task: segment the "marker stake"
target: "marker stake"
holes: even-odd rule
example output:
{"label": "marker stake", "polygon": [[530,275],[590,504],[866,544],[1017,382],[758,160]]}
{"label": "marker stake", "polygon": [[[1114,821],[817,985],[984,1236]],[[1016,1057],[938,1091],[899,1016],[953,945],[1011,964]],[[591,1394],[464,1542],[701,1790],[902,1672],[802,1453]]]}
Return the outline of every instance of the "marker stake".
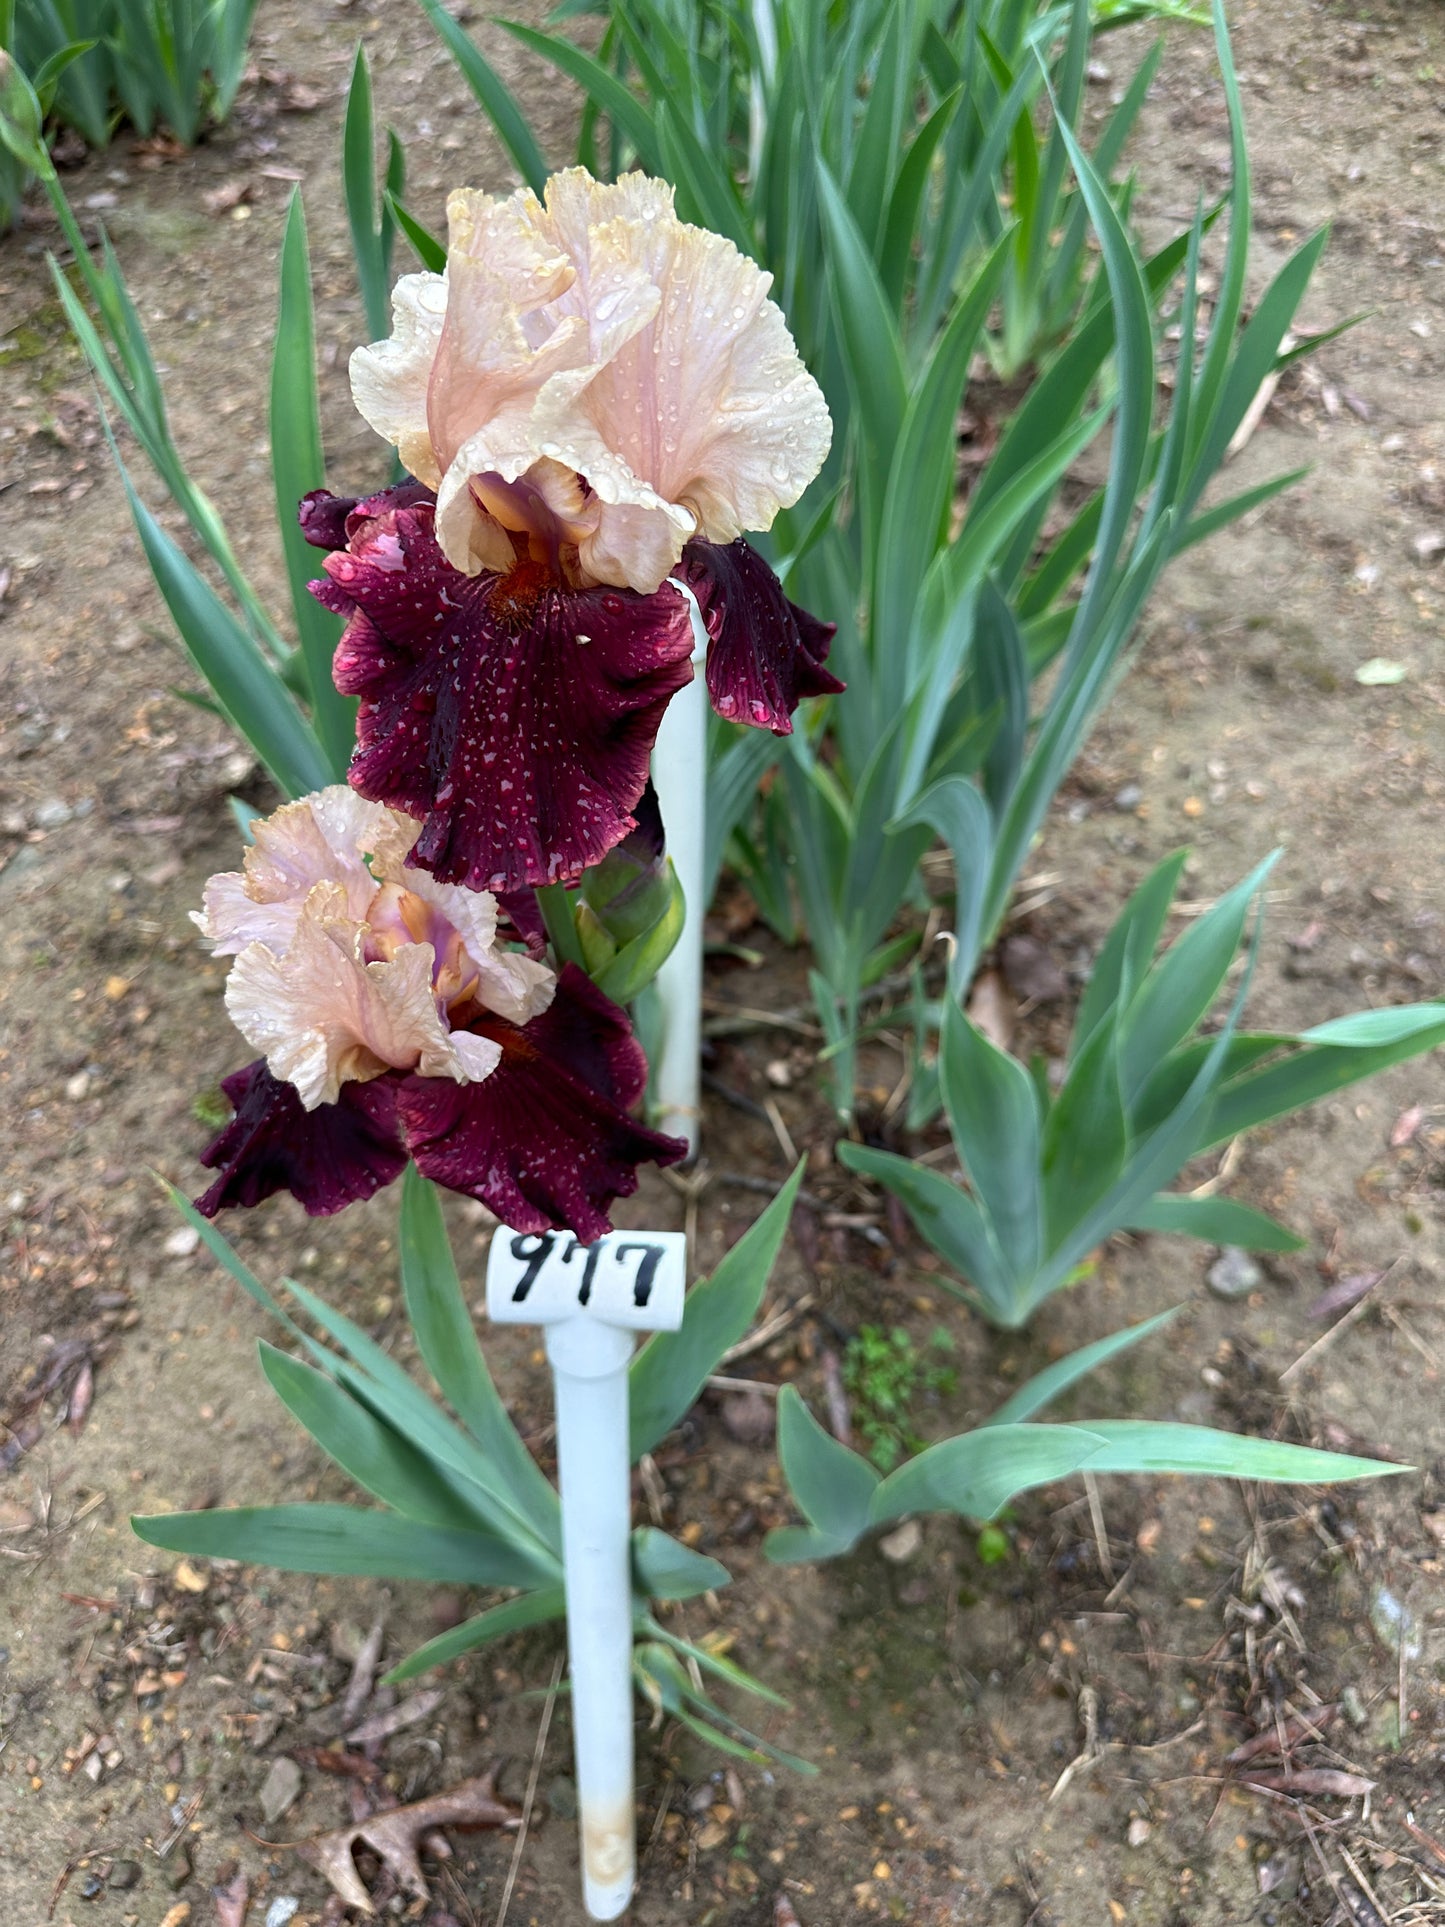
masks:
{"label": "marker stake", "polygon": [[687,1140],[690,1158],[699,1148],[701,1012],[703,965],[708,704],[704,668],[708,639],[693,593],[675,578],[670,579],[688,600],[694,639],[692,682],[673,697],[664,714],[652,755],[652,774],[659,801],[668,852],[682,888],[686,912],[683,933],[656,976],[662,1011],[662,1039],[655,1066],[655,1089],[659,1107],[658,1129]]}
{"label": "marker stake", "polygon": [[632,1332],[581,1317],[547,1327],[545,1342],[553,1373],[567,1609],[567,1629],[584,1903],[591,1919],[610,1922],[625,1912],[636,1876],[633,1769],[632,1608],[630,1570],[630,1471],[628,1447],[628,1370],[634,1343]]}
{"label": "marker stake", "polygon": [[503,1227],[492,1237],[487,1276],[488,1313],[495,1322],[541,1324],[553,1374],[583,1895],[589,1918],[615,1921],[630,1903],[635,1877],[633,1738],[631,1512],[628,1372],[637,1330],[676,1330],[683,1318],[685,1235],[618,1230],[586,1247],[569,1234],[517,1234]]}

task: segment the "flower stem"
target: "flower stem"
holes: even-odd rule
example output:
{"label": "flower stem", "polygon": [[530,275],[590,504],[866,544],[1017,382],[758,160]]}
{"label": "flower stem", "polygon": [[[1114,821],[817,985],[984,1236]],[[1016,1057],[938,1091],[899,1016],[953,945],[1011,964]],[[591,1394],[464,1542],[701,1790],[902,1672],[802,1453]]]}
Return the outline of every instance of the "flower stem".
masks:
{"label": "flower stem", "polygon": [[559,966],[571,962],[585,969],[581,946],[578,937],[569,896],[565,885],[554,884],[537,888],[534,894]]}

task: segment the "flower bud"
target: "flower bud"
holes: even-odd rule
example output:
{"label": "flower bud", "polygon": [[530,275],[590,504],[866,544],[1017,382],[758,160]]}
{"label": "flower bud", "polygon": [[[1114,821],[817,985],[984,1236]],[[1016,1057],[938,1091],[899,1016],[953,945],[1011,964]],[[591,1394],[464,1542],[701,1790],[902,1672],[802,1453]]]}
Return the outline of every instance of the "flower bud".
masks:
{"label": "flower bud", "polygon": [[630,1002],[652,980],[680,937],[686,913],[682,890],[664,850],[663,826],[655,792],[650,780],[633,812],[638,826],[584,877],[576,913],[577,929],[588,971],[607,996],[620,1003]]}
{"label": "flower bud", "polygon": [[585,873],[581,888],[585,904],[619,948],[649,932],[667,913],[672,892],[670,867],[665,856],[664,830],[655,789],[649,780],[633,812],[637,825],[600,863]]}
{"label": "flower bud", "polygon": [[27,167],[35,171],[42,171],[46,153],[42,136],[43,116],[38,98],[30,82],[11,53],[0,48],[0,141]]}

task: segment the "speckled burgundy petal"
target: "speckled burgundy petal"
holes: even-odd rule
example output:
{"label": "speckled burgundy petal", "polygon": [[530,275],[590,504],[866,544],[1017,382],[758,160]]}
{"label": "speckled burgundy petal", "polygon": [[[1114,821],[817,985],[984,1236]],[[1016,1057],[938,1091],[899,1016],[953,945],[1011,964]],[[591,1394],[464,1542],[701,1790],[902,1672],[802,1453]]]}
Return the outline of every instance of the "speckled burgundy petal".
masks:
{"label": "speckled burgundy petal", "polygon": [[234,1107],[234,1118],[201,1155],[201,1163],[221,1174],[195,1205],[208,1218],[227,1206],[254,1206],[280,1190],[289,1191],[312,1216],[327,1216],[374,1193],[400,1176],[408,1159],[398,1134],[396,1083],[393,1077],[344,1084],[339,1101],[307,1111],[293,1086],[272,1076],[263,1058],[223,1079],[222,1089]]}
{"label": "speckled burgundy petal", "polygon": [[625,1114],[645,1086],[646,1061],[622,1011],[605,998],[575,965],[563,970],[552,1006],[520,1030],[500,1023],[487,1030],[503,1047],[501,1063],[486,1080],[464,1085],[412,1076],[399,1083],[398,1100],[402,1124],[419,1170],[437,1182],[478,1199],[510,1226],[523,1233],[566,1228],[587,1243],[607,1232],[612,1202],[635,1192],[639,1163],[672,1164],[686,1155],[686,1142],[643,1128]]}
{"label": "speckled burgundy petal", "polygon": [[391,509],[434,500],[431,491],[414,480],[391,486],[366,499],[337,496],[323,488],[310,491],[298,503],[298,523],[309,545],[332,552],[345,548],[354,527]]}
{"label": "speckled burgundy petal", "polygon": [[346,545],[346,521],[352,510],[357,506],[358,498],[336,496],[323,487],[304,494],[298,505],[297,518],[303,536],[310,545],[322,550],[335,551]]}
{"label": "speckled burgundy petal", "polygon": [[467,576],[450,567],[435,540],[430,499],[368,515],[366,503],[348,516],[349,548],[326,557],[327,582],[312,586],[320,601],[349,619],[334,661],[336,687],[359,697],[358,748],[348,778],[361,794],[423,818],[423,830],[407,862],[467,888],[507,891],[571,879],[627,835],[647,776],[649,755],[666,703],[690,678],[691,633],[686,600],[667,585],[650,597],[605,587],[575,592],[563,589],[539,565],[523,564],[508,574]]}
{"label": "speckled burgundy petal", "polygon": [[792,732],[792,712],[802,698],[843,692],[845,685],[824,668],[837,625],[821,621],[788,599],[771,567],[740,538],[724,546],[695,541],[684,548],[681,575],[696,595],[710,641],[707,659],[707,685],[714,710],[727,720],[767,728],[781,736]]}

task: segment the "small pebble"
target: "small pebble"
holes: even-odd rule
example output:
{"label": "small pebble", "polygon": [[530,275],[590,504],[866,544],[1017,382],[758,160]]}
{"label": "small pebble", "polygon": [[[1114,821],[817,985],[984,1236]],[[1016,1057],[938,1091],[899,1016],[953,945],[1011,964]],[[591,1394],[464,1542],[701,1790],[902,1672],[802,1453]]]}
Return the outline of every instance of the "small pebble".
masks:
{"label": "small pebble", "polygon": [[302,1777],[300,1769],[293,1760],[283,1756],[273,1761],[259,1796],[263,1818],[268,1825],[273,1824],[287,1812],[302,1791]]}
{"label": "small pebble", "polygon": [[347,1664],[354,1665],[362,1650],[366,1635],[358,1624],[350,1620],[340,1620],[332,1624],[329,1633],[329,1646],[333,1657]]}
{"label": "small pebble", "polygon": [[1142,1847],[1149,1838],[1152,1830],[1150,1822],[1141,1816],[1134,1816],[1129,1822],[1126,1836],[1128,1847],[1135,1849]]}
{"label": "small pebble", "polygon": [[576,1818],[578,1806],[575,1782],[565,1775],[559,1775],[549,1786],[546,1797],[549,1810],[557,1819],[568,1820]]}
{"label": "small pebble", "polygon": [[164,1239],[162,1248],[166,1255],[174,1257],[186,1257],[192,1255],[198,1248],[200,1241],[200,1235],[193,1226],[183,1225],[172,1232]]}
{"label": "small pebble", "polygon": [[41,803],[36,808],[32,817],[36,828],[43,829],[58,828],[70,822],[75,813],[71,806],[61,799],[55,798]]}
{"label": "small pebble", "polygon": [[292,1896],[277,1896],[271,1903],[265,1916],[264,1927],[287,1927],[300,1910],[300,1899]]}
{"label": "small pebble", "polygon": [[923,1543],[923,1530],[920,1522],[914,1518],[906,1521],[895,1530],[879,1540],[879,1549],[883,1556],[893,1563],[902,1564],[916,1556]]}
{"label": "small pebble", "polygon": [[1142,788],[1138,783],[1132,782],[1123,786],[1116,794],[1113,800],[1115,808],[1122,812],[1130,812],[1136,809],[1142,800],[1143,795]]}
{"label": "small pebble", "polygon": [[1406,1661],[1419,1660],[1423,1649],[1420,1635],[1413,1615],[1407,1605],[1390,1589],[1380,1586],[1372,1592],[1369,1605],[1369,1615],[1371,1626],[1380,1642],[1388,1651],[1398,1654],[1402,1651]]}
{"label": "small pebble", "polygon": [[1206,1280],[1209,1290],[1222,1299],[1231,1300],[1244,1298],[1262,1283],[1263,1274],[1259,1266],[1248,1253],[1238,1247],[1226,1247],[1208,1271]]}
{"label": "small pebble", "polygon": [[115,1862],[110,1871],[108,1883],[111,1888],[118,1891],[130,1891],[140,1884],[143,1870],[137,1861],[130,1859],[122,1859]]}
{"label": "small pebble", "polygon": [[88,1070],[82,1070],[69,1077],[64,1086],[64,1095],[69,1102],[79,1102],[85,1098],[90,1088],[90,1076]]}
{"label": "small pebble", "polygon": [[771,1438],[775,1428],[775,1410],[773,1400],[754,1390],[729,1395],[723,1402],[721,1416],[724,1427],[731,1437],[743,1443],[756,1444]]}
{"label": "small pebble", "polygon": [[177,1892],[191,1879],[193,1871],[192,1848],[188,1839],[183,1835],[162,1865],[165,1883],[172,1892]]}

